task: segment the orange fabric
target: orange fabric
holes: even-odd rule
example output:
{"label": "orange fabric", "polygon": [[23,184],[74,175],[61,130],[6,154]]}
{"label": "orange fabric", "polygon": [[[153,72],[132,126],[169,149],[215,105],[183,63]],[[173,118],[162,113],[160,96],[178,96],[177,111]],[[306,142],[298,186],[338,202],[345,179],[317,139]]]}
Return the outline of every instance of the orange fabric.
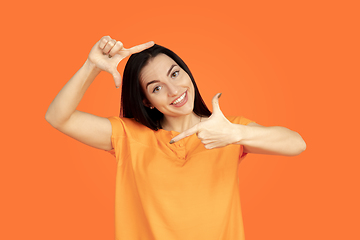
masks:
{"label": "orange fabric", "polygon": [[[116,240],[187,240],[191,239],[222,240],[245,240],[240,202],[238,180],[238,162],[245,156],[242,145],[229,145],[225,147],[210,150],[206,150],[195,134],[191,136],[173,144],[168,143],[178,132],[161,130],[154,131],[131,119],[115,117],[110,117],[112,128],[112,144],[114,149],[110,152],[115,155],[117,163],[116,190],[115,199],[115,229]],[[231,122],[239,124],[247,124],[252,121],[242,117],[228,117]]]}

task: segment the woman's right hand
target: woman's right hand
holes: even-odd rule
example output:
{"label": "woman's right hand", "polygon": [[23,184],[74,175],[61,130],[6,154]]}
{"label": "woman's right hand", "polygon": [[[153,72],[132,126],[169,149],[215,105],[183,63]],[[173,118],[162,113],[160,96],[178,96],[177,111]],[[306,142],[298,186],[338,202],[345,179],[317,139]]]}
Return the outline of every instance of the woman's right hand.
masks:
{"label": "woman's right hand", "polygon": [[120,61],[132,54],[140,52],[144,50],[153,46],[155,42],[151,41],[143,44],[141,44],[128,49],[124,48],[122,43],[113,39],[108,36],[104,36],[94,45],[89,54],[88,59],[91,63],[95,65],[99,69],[105,71],[112,74],[117,88],[121,86],[121,78],[120,74],[117,70],[117,67]]}

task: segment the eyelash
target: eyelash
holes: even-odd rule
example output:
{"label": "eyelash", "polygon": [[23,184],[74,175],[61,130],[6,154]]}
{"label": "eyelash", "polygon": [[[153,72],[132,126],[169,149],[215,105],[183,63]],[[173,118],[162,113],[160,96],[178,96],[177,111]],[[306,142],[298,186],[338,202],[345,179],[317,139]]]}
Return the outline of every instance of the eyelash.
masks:
{"label": "eyelash", "polygon": [[179,70],[175,71],[171,74],[171,76],[172,78],[174,74],[177,73],[176,78],[179,74]]}
{"label": "eyelash", "polygon": [[[178,76],[179,76],[179,70],[175,71],[171,74],[172,79],[173,78],[174,78]],[[153,93],[160,91],[161,88],[161,86],[157,86],[153,89]],[[177,73],[177,74],[175,77],[174,74]],[[159,90],[156,89],[160,88]]]}
{"label": "eyelash", "polygon": [[157,86],[153,89],[153,93],[157,92],[161,89],[157,90],[155,89],[161,88],[161,86]]}

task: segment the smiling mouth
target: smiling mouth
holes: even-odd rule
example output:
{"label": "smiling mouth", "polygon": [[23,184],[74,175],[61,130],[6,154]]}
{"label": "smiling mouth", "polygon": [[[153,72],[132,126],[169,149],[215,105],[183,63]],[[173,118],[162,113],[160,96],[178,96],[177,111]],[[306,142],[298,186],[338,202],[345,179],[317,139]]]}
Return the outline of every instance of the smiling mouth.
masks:
{"label": "smiling mouth", "polygon": [[180,97],[173,101],[170,105],[175,105],[181,103],[182,103],[186,96],[187,92],[187,91],[183,93]]}

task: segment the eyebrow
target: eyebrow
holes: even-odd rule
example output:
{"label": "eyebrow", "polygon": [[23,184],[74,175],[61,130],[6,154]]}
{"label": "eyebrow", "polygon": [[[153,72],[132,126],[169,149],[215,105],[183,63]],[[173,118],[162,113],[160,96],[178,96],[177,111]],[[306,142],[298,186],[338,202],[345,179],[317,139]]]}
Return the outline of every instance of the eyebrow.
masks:
{"label": "eyebrow", "polygon": [[170,73],[173,68],[174,67],[178,65],[174,64],[173,64],[170,68],[167,73],[167,75],[168,77]]}
{"label": "eyebrow", "polygon": [[146,84],[146,89],[148,86],[149,85],[160,81],[158,80],[154,80],[152,81],[151,81]]}
{"label": "eyebrow", "polygon": [[[169,69],[167,73],[167,76],[169,76],[169,73],[170,75],[172,69],[176,66],[177,66],[177,64],[173,64]],[[146,84],[146,89],[148,86],[149,85],[160,81],[158,80],[154,80],[152,81],[151,81]]]}

